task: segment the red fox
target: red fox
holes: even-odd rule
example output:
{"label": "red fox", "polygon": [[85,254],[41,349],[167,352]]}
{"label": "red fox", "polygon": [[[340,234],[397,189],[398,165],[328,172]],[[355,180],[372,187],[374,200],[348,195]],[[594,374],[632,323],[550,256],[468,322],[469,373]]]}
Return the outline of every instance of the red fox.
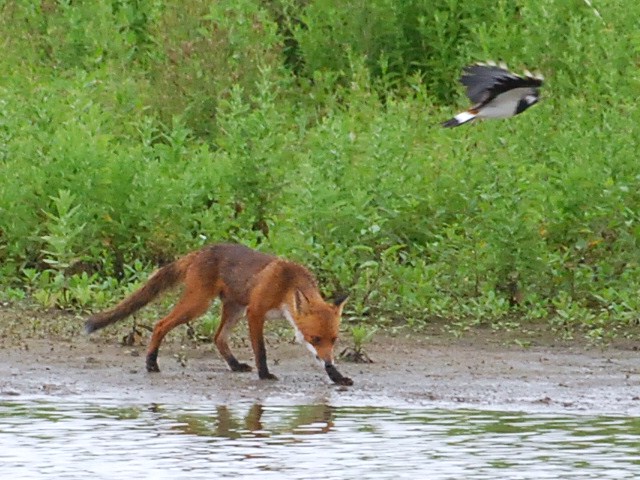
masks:
{"label": "red fox", "polygon": [[322,365],[332,381],[340,385],[352,385],[353,381],[339,372],[334,364],[333,349],[338,336],[341,314],[347,297],[338,298],[332,305],[321,298],[315,277],[305,268],[299,264],[253,250],[245,246],[232,244],[214,244],[188,254],[154,273],[144,285],[112,309],[92,315],[85,323],[86,331],[90,333],[123,319],[146,305],[165,290],[179,283],[185,284],[184,293],[170,313],[155,325],[147,351],[146,366],[148,372],[159,372],[157,360],[160,344],[169,331],[202,315],[216,296],[222,300],[221,320],[214,337],[217,348],[232,371],[243,372],[252,370],[250,366],[237,360],[229,348],[228,337],[234,325],[245,315],[248,319],[251,342],[260,379],[277,379],[268,371],[263,329],[266,318],[285,317],[295,329],[297,340],[305,345]]}

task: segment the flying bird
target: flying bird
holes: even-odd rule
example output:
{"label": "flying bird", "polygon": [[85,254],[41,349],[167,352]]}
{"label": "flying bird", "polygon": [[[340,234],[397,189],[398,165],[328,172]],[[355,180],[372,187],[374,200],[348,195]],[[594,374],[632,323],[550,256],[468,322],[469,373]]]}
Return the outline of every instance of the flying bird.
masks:
{"label": "flying bird", "polygon": [[474,104],[471,108],[458,114],[441,125],[445,127],[456,127],[478,118],[508,118],[521,113],[531,106],[538,102],[540,97],[539,90],[545,78],[539,73],[534,74],[527,70],[522,76],[512,73],[503,62],[498,65],[494,62],[473,64],[464,68],[460,81],[466,88],[468,97]]}

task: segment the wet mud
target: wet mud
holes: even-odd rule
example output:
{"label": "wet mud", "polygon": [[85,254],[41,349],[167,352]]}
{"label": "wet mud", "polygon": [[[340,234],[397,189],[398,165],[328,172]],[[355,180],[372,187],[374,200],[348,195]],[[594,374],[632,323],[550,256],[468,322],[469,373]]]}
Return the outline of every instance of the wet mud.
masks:
{"label": "wet mud", "polygon": [[[278,377],[277,381],[259,380],[255,372],[230,372],[212,344],[168,340],[158,357],[161,373],[148,373],[145,368],[144,340],[135,346],[123,346],[115,334],[87,336],[12,339],[5,334],[0,343],[0,399],[33,396],[140,401],[181,404],[209,402],[219,404],[241,401],[298,404],[325,402],[334,405],[452,407],[526,411],[573,412],[640,415],[640,354],[634,344],[598,348],[546,340],[525,348],[505,342],[501,333],[471,332],[460,339],[444,334],[401,334],[393,336],[382,332],[365,348],[373,363],[338,362],[340,372],[354,380],[354,386],[334,385],[303,348],[276,335],[268,340],[267,352],[270,369]],[[252,363],[251,352],[245,341],[237,340],[235,347],[238,359]]]}

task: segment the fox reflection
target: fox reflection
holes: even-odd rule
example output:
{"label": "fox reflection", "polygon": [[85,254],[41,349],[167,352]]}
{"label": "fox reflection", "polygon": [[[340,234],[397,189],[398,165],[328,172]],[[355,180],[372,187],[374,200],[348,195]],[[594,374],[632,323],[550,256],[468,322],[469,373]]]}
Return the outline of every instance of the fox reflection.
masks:
{"label": "fox reflection", "polygon": [[214,413],[186,413],[176,416],[177,423],[172,426],[172,430],[191,435],[226,438],[230,439],[247,438],[265,438],[288,433],[299,435],[323,434],[332,431],[334,424],[333,419],[334,413],[331,406],[324,404],[305,405],[285,408],[265,407],[259,403],[254,403],[248,410],[245,415],[238,414],[236,410],[224,405],[217,406]]}

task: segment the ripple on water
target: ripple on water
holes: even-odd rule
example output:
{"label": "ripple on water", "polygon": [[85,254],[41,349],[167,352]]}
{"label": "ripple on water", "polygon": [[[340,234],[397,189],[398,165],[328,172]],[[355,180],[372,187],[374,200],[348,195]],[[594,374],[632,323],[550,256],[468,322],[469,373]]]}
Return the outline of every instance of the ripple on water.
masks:
{"label": "ripple on water", "polygon": [[171,405],[117,405],[112,402],[94,403],[52,403],[37,401],[0,402],[0,478],[85,479],[121,478],[136,479],[216,478],[367,479],[493,479],[497,478],[538,479],[566,478],[585,479],[630,479],[640,477],[640,420],[632,417],[562,416],[464,410],[350,407],[335,408],[325,404],[282,406],[251,404],[190,407]]}

